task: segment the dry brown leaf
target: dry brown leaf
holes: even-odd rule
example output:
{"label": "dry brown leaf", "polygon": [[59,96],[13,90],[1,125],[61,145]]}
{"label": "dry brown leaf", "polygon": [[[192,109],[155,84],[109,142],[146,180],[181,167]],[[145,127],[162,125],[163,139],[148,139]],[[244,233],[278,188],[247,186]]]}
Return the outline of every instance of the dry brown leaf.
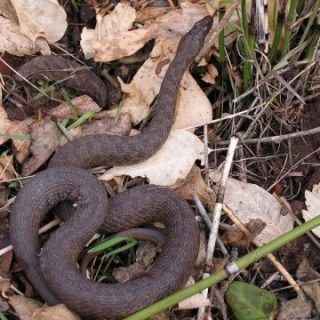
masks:
{"label": "dry brown leaf", "polygon": [[170,316],[168,311],[163,311],[159,313],[158,314],[153,316],[148,319],[150,320],[170,320]]}
{"label": "dry brown leaf", "polygon": [[104,134],[119,135],[121,136],[125,135],[129,135],[132,127],[132,123],[130,114],[124,112],[117,121],[114,117],[110,117],[107,113],[103,118],[99,120],[94,120],[89,122],[82,125],[82,135],[97,134]]}
{"label": "dry brown leaf", "polygon": [[[202,294],[200,292],[199,294],[193,295],[193,296],[182,301],[178,303],[178,309],[197,309],[201,307],[205,307],[211,305],[211,303],[209,299]],[[189,286],[194,284],[195,282],[193,278],[191,278],[193,277],[189,278],[185,286]]]}
{"label": "dry brown leaf", "polygon": [[[317,271],[313,269],[307,259],[303,259],[297,271],[296,275],[299,280],[304,283],[303,288],[304,291],[309,298],[313,301],[318,313],[318,316],[320,316],[320,283],[317,281],[320,279],[320,275]],[[306,283],[309,282],[311,283]]]}
{"label": "dry brown leaf", "polygon": [[[224,204],[231,209],[241,222],[245,224],[254,219],[259,219],[266,223],[266,226],[260,234],[254,240],[258,245],[262,245],[270,241],[293,228],[293,220],[289,214],[285,215],[286,216],[281,215],[281,211],[282,205],[269,193],[260,187],[254,184],[246,184],[234,179],[228,178],[224,200]],[[216,172],[212,172],[209,177],[215,182],[219,182],[219,176]]]}
{"label": "dry brown leaf", "polygon": [[277,320],[288,320],[288,319],[292,320],[311,319],[312,315],[313,308],[312,301],[308,300],[304,293],[300,291],[297,298],[284,302],[281,304],[279,312],[277,316]]}
{"label": "dry brown leaf", "polygon": [[13,156],[4,156],[0,157],[0,181],[4,181],[15,178],[15,172],[13,164]]}
{"label": "dry brown leaf", "polygon": [[0,276],[0,291],[2,296],[5,296],[6,292],[10,289],[11,283],[10,284],[10,279],[7,279]]}
{"label": "dry brown leaf", "polygon": [[[135,75],[130,84],[121,84],[121,89],[128,95],[122,102],[120,108],[109,112],[113,115],[120,111],[121,113],[128,112],[130,113],[135,124],[141,122],[149,113],[151,103],[153,102],[160,89],[161,83],[173,56],[172,52],[176,50],[177,42],[166,42],[162,41],[155,45],[149,57]],[[177,104],[177,112],[175,122],[173,126],[174,129],[180,129],[194,126],[200,123],[206,122],[212,120],[212,110],[210,102],[206,96],[188,71],[187,71],[183,77],[179,91],[179,96]]]}
{"label": "dry brown leaf", "polygon": [[148,178],[150,183],[165,186],[169,186],[174,184],[178,181],[176,180],[185,178],[188,174],[196,159],[203,159],[204,146],[200,139],[191,133],[187,131],[177,129],[172,131],[161,149],[148,159],[140,163],[129,166],[122,166],[114,167],[101,176],[100,179],[108,181],[118,176],[127,175],[134,177],[140,176]]}
{"label": "dry brown leaf", "polygon": [[135,278],[143,274],[150,269],[151,265],[153,262],[159,250],[158,246],[153,243],[149,241],[141,241],[136,251],[136,262],[132,264],[127,267],[121,267],[114,269],[113,274],[114,277],[118,282],[123,283]]}
{"label": "dry brown leaf", "polygon": [[57,0],[11,0],[12,3],[16,10],[19,21],[21,32],[27,36],[34,43],[38,37],[47,39],[50,42],[55,42],[61,39],[67,28],[67,18],[66,13],[63,8],[58,2]]}
{"label": "dry brown leaf", "polygon": [[[7,132],[8,134],[13,135],[30,135],[32,131],[32,126],[34,123],[34,119],[30,118],[28,118],[22,121],[13,121],[11,127]],[[26,160],[30,153],[30,147],[32,142],[30,138],[30,140],[20,140],[16,139],[18,140],[13,140],[13,142],[15,149],[15,158],[19,164],[21,164]]]}
{"label": "dry brown leaf", "polygon": [[47,161],[56,149],[58,145],[58,141],[57,130],[56,124],[52,121],[44,121],[39,128],[35,129],[32,134],[32,144],[31,149],[32,157],[25,162],[23,166],[22,175],[26,176],[29,175],[35,171],[46,161]]}
{"label": "dry brown leaf", "polygon": [[212,189],[208,187],[202,177],[200,168],[198,166],[194,165],[186,178],[182,180],[177,182],[172,188],[179,194],[184,198],[189,200],[193,200],[193,194],[196,193],[200,199],[203,204],[208,206],[211,209],[213,209],[215,204],[216,199],[216,195]]}
{"label": "dry brown leaf", "polygon": [[[2,134],[6,134],[11,127],[12,127],[12,123],[8,118],[7,114],[5,110],[1,104],[0,102],[0,133]],[[0,137],[0,145],[2,144],[8,140],[8,138]],[[1,16],[0,18],[1,20]]]}
{"label": "dry brown leaf", "polygon": [[40,303],[35,301],[35,300],[27,298],[23,296],[14,295],[14,296],[9,297],[9,303],[15,310],[20,320],[33,320],[32,316],[35,310],[39,308],[41,305]]}
{"label": "dry brown leaf", "polygon": [[25,35],[21,33],[19,25],[12,21],[4,17],[0,16],[0,52],[7,52],[13,55],[21,56],[26,55],[34,54],[40,52],[45,55],[50,54],[50,49],[46,41],[41,38],[37,39],[34,43]]}
{"label": "dry brown leaf", "polygon": [[32,316],[32,320],[81,320],[81,318],[73,312],[68,309],[65,305],[61,304],[51,307],[47,307],[39,308],[35,310]]}
{"label": "dry brown leaf", "polygon": [[105,41],[104,38],[112,34],[118,33],[123,31],[127,31],[131,28],[134,21],[136,17],[136,11],[129,4],[125,3],[118,3],[115,7],[113,11],[109,14],[103,17],[99,16],[97,25],[95,29],[90,29],[84,28],[81,35],[81,40],[80,44],[83,50],[86,59],[92,58],[95,52],[94,47],[100,40]]}
{"label": "dry brown leaf", "polygon": [[248,223],[244,224],[244,225],[249,232],[250,233],[250,237],[249,237],[243,232],[241,230],[237,225],[234,225],[224,233],[222,239],[224,243],[232,246],[241,247],[247,248],[255,237],[262,232],[261,231],[265,228],[266,224],[262,220],[258,219],[254,219],[256,220],[250,220]]}
{"label": "dry brown leaf", "polygon": [[1,15],[10,20],[18,24],[18,17],[17,17],[15,9],[12,4],[10,0],[1,0],[0,5],[0,15]]}
{"label": "dry brown leaf", "polygon": [[[307,210],[302,210],[303,218],[307,221],[313,218],[314,218],[320,214],[320,183],[316,185],[313,185],[312,192],[308,190],[305,191],[305,195],[306,201]],[[312,229],[313,233],[320,237],[320,227],[316,227],[318,228]]]}
{"label": "dry brown leaf", "polygon": [[[101,109],[95,101],[90,97],[86,95],[83,95],[72,99],[71,102],[72,106],[76,109],[78,115],[82,115],[87,112],[90,111],[96,113],[100,111],[101,111]],[[47,114],[59,118],[68,118],[72,112],[71,107],[69,103],[63,102],[65,103],[62,103],[58,106],[48,111]]]}
{"label": "dry brown leaf", "polygon": [[203,81],[210,84],[214,84],[215,82],[215,80],[218,75],[218,71],[214,65],[210,64],[209,64],[207,68],[207,72],[202,78]]}
{"label": "dry brown leaf", "polygon": [[95,52],[94,57],[95,61],[103,62],[107,62],[128,56],[133,54],[140,49],[149,41],[154,38],[154,33],[153,29],[139,29],[135,30],[129,31],[124,31],[114,34],[109,35],[105,37],[99,42],[94,46]]}

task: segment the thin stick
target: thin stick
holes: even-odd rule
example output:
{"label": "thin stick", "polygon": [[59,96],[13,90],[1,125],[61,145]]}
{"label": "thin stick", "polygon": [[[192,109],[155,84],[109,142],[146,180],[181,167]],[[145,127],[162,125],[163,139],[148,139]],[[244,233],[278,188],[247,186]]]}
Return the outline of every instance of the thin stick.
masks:
{"label": "thin stick", "polygon": [[[39,230],[38,234],[41,235],[58,225],[61,221],[61,219],[60,218],[56,218],[52,220],[52,221],[45,225],[41,228]],[[10,251],[13,249],[12,245],[10,245],[0,250],[0,256],[1,256]]]}
{"label": "thin stick", "polygon": [[[241,140],[238,142],[241,144],[247,144],[264,143],[279,142],[285,140],[298,138],[310,135],[320,134],[320,127],[315,128],[303,131],[275,136],[262,138],[249,139]],[[214,143],[217,145],[229,145],[230,141],[218,141]]]}
{"label": "thin stick", "polygon": [[[218,231],[222,209],[223,200],[227,181],[232,164],[234,155],[239,139],[237,137],[233,137],[230,139],[230,143],[222,175],[219,188],[218,190],[216,204],[215,204],[213,220],[212,227],[209,237],[206,256],[205,271],[203,275],[203,279],[207,278],[210,274],[210,271],[212,263],[212,259],[215,248],[216,241],[217,239]],[[197,319],[200,320],[204,319],[205,311],[205,307],[201,307],[198,311]],[[202,294],[206,298],[208,294],[208,289],[205,289]]]}
{"label": "thin stick", "polygon": [[292,171],[300,165],[305,160],[314,154],[320,151],[320,147],[319,147],[312,152],[307,155],[298,161],[283,175],[274,182],[267,190],[269,193],[271,189],[281,181]]}
{"label": "thin stick", "polygon": [[[125,318],[124,320],[144,320],[162,311],[167,309],[197,293],[222,281],[228,278],[229,275],[225,269],[221,269],[221,270],[206,278],[167,297]],[[225,268],[230,272],[232,267],[235,272],[237,272],[247,267],[251,264],[266,256],[267,253],[273,252],[303,235],[307,232],[315,228],[320,225],[320,216],[317,216],[292,230],[269,242],[261,247],[258,248],[237,260]]]}
{"label": "thin stick", "polygon": [[[301,291],[298,284],[283,266],[276,258],[272,253],[268,253],[270,254],[267,254],[267,258],[271,261],[274,266],[284,277],[293,288],[296,292],[297,292]],[[242,232],[249,238],[247,239],[252,239],[252,236],[250,232],[246,227],[232,211],[232,210],[225,205],[223,205],[223,209],[233,223],[237,225]],[[261,245],[259,244],[253,239],[252,243],[256,245],[257,247],[261,247]]]}

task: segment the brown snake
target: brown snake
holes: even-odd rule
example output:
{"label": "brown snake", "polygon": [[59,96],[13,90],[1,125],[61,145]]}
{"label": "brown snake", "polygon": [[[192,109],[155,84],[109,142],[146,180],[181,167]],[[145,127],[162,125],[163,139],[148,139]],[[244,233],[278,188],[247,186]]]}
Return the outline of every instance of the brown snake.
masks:
{"label": "brown snake", "polygon": [[[146,129],[138,136],[130,137],[103,135],[94,135],[82,137],[70,142],[58,151],[50,162],[48,169],[38,174],[20,192],[12,208],[10,234],[16,257],[25,264],[25,273],[44,300],[50,304],[62,302],[81,315],[93,319],[117,319],[134,312],[179,289],[189,276],[197,254],[199,242],[199,232],[191,209],[185,201],[171,190],[152,185],[136,187],[120,194],[108,201],[104,188],[96,178],[84,169],[102,165],[107,166],[136,163],[149,157],[158,150],[167,138],[175,117],[178,88],[184,73],[197,55],[212,24],[212,17],[205,17],[195,25],[180,41],[175,58],[173,59],[163,80],[157,100],[154,106],[154,115]],[[95,232],[102,226],[109,233],[120,231],[151,223],[157,221],[162,222],[166,228],[165,243],[151,270],[142,276],[123,284],[99,284],[86,279],[79,271],[76,265],[80,252]],[[41,222],[49,210],[63,200],[71,200],[76,212],[53,234],[41,250],[37,233]]]}

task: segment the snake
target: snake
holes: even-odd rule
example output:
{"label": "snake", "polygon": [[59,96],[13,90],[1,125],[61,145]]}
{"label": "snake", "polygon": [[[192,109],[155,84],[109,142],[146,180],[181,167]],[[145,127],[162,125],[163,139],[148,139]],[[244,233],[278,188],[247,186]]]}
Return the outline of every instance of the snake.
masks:
{"label": "snake", "polygon": [[[10,220],[10,236],[16,258],[25,266],[24,272],[40,296],[50,305],[62,303],[83,317],[90,319],[120,319],[141,309],[174,292],[183,286],[190,275],[198,252],[199,242],[199,230],[190,205],[181,197],[170,189],[154,185],[141,185],[127,190],[109,199],[101,182],[86,169],[101,166],[125,165],[139,162],[148,158],[156,152],[167,139],[175,117],[179,86],[183,76],[198,54],[213,23],[212,17],[208,16],[197,22],[180,40],[176,54],[169,66],[162,82],[159,93],[153,108],[153,118],[140,134],[132,137],[98,134],[81,137],[69,142],[55,153],[50,161],[47,169],[36,174],[34,178],[20,190],[13,205]],[[161,222],[165,227],[165,239],[160,252],[150,270],[136,278],[125,283],[109,284],[96,283],[86,278],[78,269],[77,262],[80,253],[97,230],[103,229],[109,234],[154,223]],[[41,247],[38,235],[38,229],[50,210],[65,200],[72,202],[72,213],[65,223],[52,233],[46,243]]]}

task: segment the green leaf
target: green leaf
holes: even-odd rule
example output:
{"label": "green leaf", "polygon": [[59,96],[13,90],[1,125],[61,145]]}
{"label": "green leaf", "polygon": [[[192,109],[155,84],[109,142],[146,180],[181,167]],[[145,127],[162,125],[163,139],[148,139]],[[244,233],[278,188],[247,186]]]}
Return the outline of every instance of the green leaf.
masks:
{"label": "green leaf", "polygon": [[94,247],[89,250],[88,249],[88,253],[92,253],[107,249],[122,242],[126,241],[131,242],[135,242],[136,245],[139,242],[137,241],[127,237],[116,237],[99,244],[99,245]]}
{"label": "green leaf", "polygon": [[237,320],[261,320],[268,319],[270,315],[277,305],[277,301],[275,295],[269,292],[254,285],[239,281],[234,281],[229,287],[226,293],[226,301],[229,306],[232,310]]}

